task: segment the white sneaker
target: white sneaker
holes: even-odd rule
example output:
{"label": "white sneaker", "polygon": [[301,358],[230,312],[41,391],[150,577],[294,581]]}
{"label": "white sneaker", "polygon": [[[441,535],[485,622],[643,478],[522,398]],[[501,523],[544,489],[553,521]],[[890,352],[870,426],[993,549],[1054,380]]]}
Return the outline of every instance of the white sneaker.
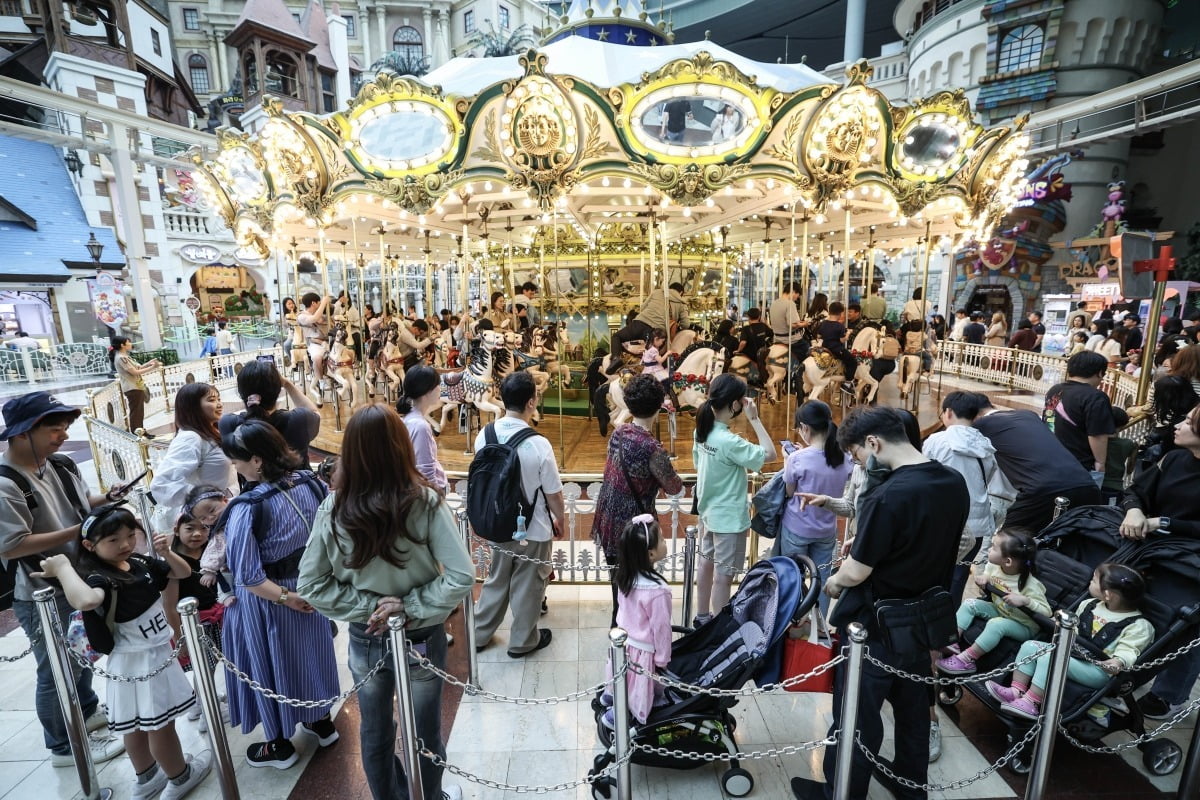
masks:
{"label": "white sneaker", "polygon": [[88,732],[107,731],[108,727],[107,708],[105,704],[99,704],[95,712],[86,719],[86,728]]}
{"label": "white sneaker", "polygon": [[130,796],[131,800],[151,800],[158,797],[163,791],[168,783],[168,779],[165,773],[156,763],[154,766],[155,773],[150,780],[144,783],[135,782],[133,789]]}
{"label": "white sneaker", "polygon": [[[97,764],[105,762],[119,756],[126,750],[122,739],[108,735],[106,731],[102,733],[94,733],[89,736],[89,745],[93,763]],[[57,767],[71,767],[75,765],[75,760],[73,754],[56,754],[52,753],[50,759],[52,766]]]}
{"label": "white sneaker", "polygon": [[201,782],[207,776],[211,769],[211,751],[204,751],[198,755],[185,757],[189,764],[191,770],[187,780],[182,784],[176,784],[169,781],[160,796],[159,800],[177,800],[185,796]]}
{"label": "white sneaker", "polygon": [[929,738],[929,763],[933,763],[939,759],[942,753],[942,747],[940,726],[939,722],[934,721],[930,723]]}
{"label": "white sneaker", "polygon": [[447,786],[444,786],[441,792],[440,800],[462,800],[463,794],[461,787],[457,785],[451,785]]}

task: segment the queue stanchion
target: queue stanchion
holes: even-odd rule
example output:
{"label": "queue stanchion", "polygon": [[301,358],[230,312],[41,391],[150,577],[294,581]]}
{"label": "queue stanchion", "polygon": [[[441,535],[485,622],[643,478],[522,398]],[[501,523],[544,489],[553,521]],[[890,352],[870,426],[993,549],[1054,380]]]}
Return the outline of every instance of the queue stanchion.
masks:
{"label": "queue stanchion", "polygon": [[1067,497],[1055,497],[1054,504],[1054,508],[1052,520],[1056,520],[1070,507],[1070,501]]}
{"label": "queue stanchion", "polygon": [[1176,795],[1179,799],[1200,796],[1200,726],[1196,726],[1193,731],[1184,763],[1179,785]]}
{"label": "queue stanchion", "polygon": [[236,781],[235,769],[219,704],[219,698],[212,669],[201,633],[199,618],[198,602],[193,596],[181,600],[177,605],[184,637],[190,655],[196,692],[207,724],[209,742],[215,759],[215,765],[223,800],[240,800],[240,791]]}
{"label": "queue stanchion", "polygon": [[66,724],[66,728],[80,783],[81,793],[86,800],[111,800],[113,793],[112,789],[99,787],[90,748],[90,741],[73,674],[70,657],[67,651],[55,600],[56,589],[44,588],[33,592],[43,639],[59,702]]}
{"label": "queue stanchion", "polygon": [[411,683],[408,667],[408,642],[405,633],[406,618],[402,615],[395,615],[388,618],[389,633],[398,697],[398,707],[401,724],[400,728],[403,739],[403,760],[409,800],[425,800],[421,778],[420,747],[417,740],[416,725]]}
{"label": "queue stanchion", "polygon": [[833,791],[835,800],[849,800],[851,772],[854,756],[859,702],[867,633],[864,626],[857,622],[849,624],[847,631],[849,639],[849,656],[846,663],[847,671],[837,738],[838,746]]}
{"label": "queue stanchion", "polygon": [[[471,686],[478,687],[479,683],[478,654],[476,648],[477,641],[474,620],[474,591],[467,593],[463,600],[463,622],[466,636],[468,671],[468,682]],[[456,513],[460,534],[469,555],[471,551],[471,535],[466,509],[460,509]]]}
{"label": "queue stanchion", "polygon": [[631,785],[631,771],[628,755],[631,744],[630,737],[628,691],[625,673],[628,667],[626,645],[628,637],[627,633],[623,628],[613,627],[609,634],[613,681],[614,745],[615,745],[617,800],[632,800]]}
{"label": "queue stanchion", "polygon": [[1057,637],[1048,676],[1042,708],[1041,729],[1036,742],[1034,754],[1026,789],[1025,800],[1042,800],[1044,793],[1055,742],[1070,662],[1078,626],[1078,617],[1067,611],[1059,611],[1056,615]]}
{"label": "queue stanchion", "polygon": [[695,581],[697,541],[698,527],[694,525],[687,525],[685,529],[683,590],[682,609],[683,618],[682,625],[686,627],[690,625],[693,618],[693,585]]}

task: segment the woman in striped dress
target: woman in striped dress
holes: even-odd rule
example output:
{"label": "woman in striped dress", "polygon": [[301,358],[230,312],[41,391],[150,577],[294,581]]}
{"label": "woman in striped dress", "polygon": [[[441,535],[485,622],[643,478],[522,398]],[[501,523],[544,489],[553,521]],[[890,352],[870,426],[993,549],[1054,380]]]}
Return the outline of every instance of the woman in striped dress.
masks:
{"label": "woman in striped dress", "polygon": [[[240,475],[259,485],[234,499],[214,527],[225,532],[227,564],[233,575],[237,600],[226,613],[223,632],[226,658],[259,684],[289,698],[308,701],[335,697],[340,691],[329,621],[296,593],[299,566],[317,510],[326,495],[326,488],[310,470],[301,469],[303,463],[275,428],[262,421],[249,421],[223,437],[222,447]],[[327,706],[303,709],[269,700],[227,672],[227,685],[231,725],[241,724],[244,734],[262,724],[266,740],[249,746],[246,757],[250,766],[286,769],[297,761],[296,751],[289,739],[299,723],[302,731],[316,736],[321,746],[329,746],[339,739]]]}

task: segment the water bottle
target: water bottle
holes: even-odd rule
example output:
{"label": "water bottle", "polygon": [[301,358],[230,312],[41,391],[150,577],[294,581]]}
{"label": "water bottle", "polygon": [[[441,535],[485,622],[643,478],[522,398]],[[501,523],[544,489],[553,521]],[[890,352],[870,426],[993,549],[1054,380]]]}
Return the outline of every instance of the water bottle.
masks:
{"label": "water bottle", "polygon": [[513,535],[513,540],[515,541],[524,543],[527,536],[526,519],[523,514],[519,514],[517,518],[517,525],[516,530]]}

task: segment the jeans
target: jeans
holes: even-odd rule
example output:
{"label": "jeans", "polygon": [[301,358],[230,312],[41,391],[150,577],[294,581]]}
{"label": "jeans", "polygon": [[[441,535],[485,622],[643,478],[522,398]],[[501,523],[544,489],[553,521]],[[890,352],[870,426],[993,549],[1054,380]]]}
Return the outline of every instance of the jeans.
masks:
{"label": "jeans", "polygon": [[1195,649],[1168,664],[1157,677],[1152,688],[1153,694],[1165,702],[1173,705],[1177,705],[1188,702],[1192,688],[1200,674],[1200,649]]}
{"label": "jeans", "polygon": [[[397,732],[393,709],[396,684],[389,637],[367,635],[363,623],[350,623],[349,666],[355,682],[361,681],[378,661],[386,657],[386,663],[359,691],[361,757],[368,786],[375,800],[405,800],[409,797],[403,763],[395,753]],[[444,759],[445,751],[440,730],[442,682],[429,670],[413,666],[411,661],[409,671],[417,736],[424,746]],[[447,644],[444,626],[440,624],[407,632],[414,644],[424,641],[427,657],[439,670],[446,668]],[[422,757],[420,761],[422,789],[426,800],[434,800],[441,796],[442,769]]]}
{"label": "jeans", "polygon": [[[796,537],[785,529],[782,533],[781,554],[785,556],[802,555],[807,556],[817,565],[822,585],[827,581],[830,574],[834,550],[837,542],[836,537],[824,539],[812,539]],[[822,591],[819,595],[819,605],[822,615],[827,615],[830,598]]]}
{"label": "jeans", "polygon": [[[33,643],[33,653],[36,664],[35,710],[43,729],[45,747],[55,754],[65,755],[71,752],[66,723],[61,707],[50,664],[50,657],[41,632],[35,637],[34,632],[39,630],[40,624],[35,601],[14,600],[13,609],[20,624]],[[77,694],[85,719],[94,714],[99,705],[99,700],[92,688],[92,671],[81,669],[73,660],[71,664]],[[71,610],[61,593],[54,597],[63,632],[67,628]]]}

